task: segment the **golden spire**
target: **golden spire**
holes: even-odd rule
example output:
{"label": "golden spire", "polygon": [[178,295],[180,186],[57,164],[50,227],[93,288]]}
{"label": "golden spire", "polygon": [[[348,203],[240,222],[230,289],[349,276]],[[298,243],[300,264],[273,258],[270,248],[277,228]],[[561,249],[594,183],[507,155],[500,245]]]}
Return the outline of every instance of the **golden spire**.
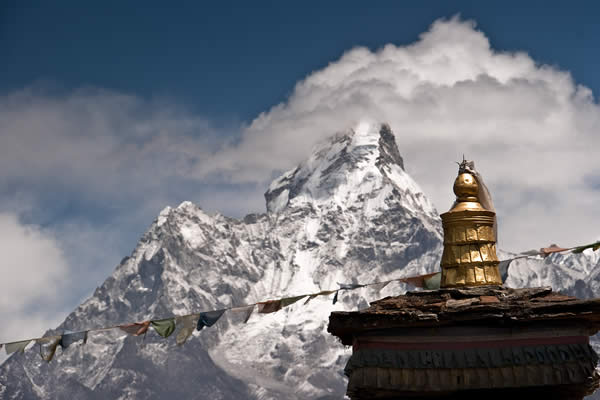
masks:
{"label": "golden spire", "polygon": [[475,176],[472,172],[472,164],[463,159],[463,162],[459,164],[459,173],[454,183],[453,189],[457,199],[452,209],[441,215],[444,232],[444,247],[441,264],[442,270],[441,287],[453,287],[487,285],[501,285],[502,281],[498,268],[499,262],[496,253],[496,240],[494,230],[495,213],[482,207],[479,201],[479,185]]}

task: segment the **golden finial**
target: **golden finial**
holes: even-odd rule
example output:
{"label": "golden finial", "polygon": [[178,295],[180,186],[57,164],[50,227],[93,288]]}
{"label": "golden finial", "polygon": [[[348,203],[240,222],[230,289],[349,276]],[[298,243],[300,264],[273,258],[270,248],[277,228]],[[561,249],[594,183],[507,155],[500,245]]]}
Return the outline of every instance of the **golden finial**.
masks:
{"label": "golden finial", "polygon": [[444,248],[441,265],[442,269],[442,278],[441,287],[449,287],[487,285],[501,285],[502,283],[498,268],[499,262],[496,253],[496,240],[494,230],[495,212],[484,209],[479,201],[479,194],[480,186],[475,175],[473,162],[465,160],[463,155],[463,160],[459,165],[459,171],[453,187],[457,199],[451,210],[441,215],[444,232]]}

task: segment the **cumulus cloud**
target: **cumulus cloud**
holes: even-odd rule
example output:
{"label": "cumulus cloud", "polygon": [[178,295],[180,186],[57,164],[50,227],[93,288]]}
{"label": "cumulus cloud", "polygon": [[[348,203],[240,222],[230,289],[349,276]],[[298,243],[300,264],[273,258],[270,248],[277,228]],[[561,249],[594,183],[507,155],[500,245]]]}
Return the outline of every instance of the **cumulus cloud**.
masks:
{"label": "cumulus cloud", "polygon": [[394,130],[408,169],[442,212],[452,203],[451,187],[456,168],[454,163],[464,155],[475,160],[492,190],[500,218],[500,239],[506,248],[516,250],[557,241],[568,246],[597,237],[597,205],[600,199],[597,183],[600,167],[600,110],[589,89],[576,84],[569,73],[547,65],[539,65],[527,53],[494,51],[484,33],[477,30],[474,22],[455,19],[437,20],[415,43],[398,46],[390,44],[376,51],[361,47],[349,50],[338,60],[300,80],[289,98],[260,115],[244,130],[240,141],[224,148],[196,167],[201,177],[218,171],[236,182],[262,181],[274,171],[292,167],[308,153],[313,144],[331,133],[350,127],[363,119],[388,122]]}
{"label": "cumulus cloud", "polygon": [[59,294],[69,280],[69,270],[67,262],[59,243],[53,235],[34,225],[23,225],[14,214],[0,213],[0,254],[2,254],[2,291],[0,291],[0,317],[4,323],[0,326],[0,341],[18,340],[23,338],[40,336],[50,326],[58,321],[56,310]]}
{"label": "cumulus cloud", "polygon": [[189,168],[213,147],[216,136],[206,120],[178,110],[168,103],[145,101],[137,97],[96,89],[85,89],[66,94],[57,94],[50,91],[34,87],[0,97],[0,168],[5,185],[16,182],[32,184],[39,184],[51,179],[53,185],[82,188],[90,196],[123,195],[130,194],[128,187],[135,185],[137,190],[147,190],[163,184],[169,178],[185,177]]}

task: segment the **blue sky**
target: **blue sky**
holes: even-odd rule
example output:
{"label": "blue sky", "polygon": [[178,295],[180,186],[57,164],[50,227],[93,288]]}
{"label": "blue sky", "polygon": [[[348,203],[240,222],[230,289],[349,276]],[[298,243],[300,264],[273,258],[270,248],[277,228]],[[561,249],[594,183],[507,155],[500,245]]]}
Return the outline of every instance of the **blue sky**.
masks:
{"label": "blue sky", "polygon": [[596,216],[600,197],[599,110],[597,96],[600,91],[597,4],[590,2],[383,2],[271,2],[187,2],[166,6],[164,2],[104,2],[96,4],[4,1],[0,7],[0,249],[5,258],[1,268],[7,288],[0,315],[23,327],[0,333],[5,340],[55,324],[108,276],[120,259],[128,254],[161,209],[189,199],[208,210],[235,216],[264,211],[263,193],[271,179],[303,159],[316,141],[365,119],[390,122],[408,170],[442,212],[450,203],[455,159],[472,154],[485,177],[499,209],[501,248],[517,251],[556,242],[569,246],[596,239],[598,222]]}
{"label": "blue sky", "polygon": [[175,5],[154,1],[140,3],[104,2],[91,6],[77,1],[49,2],[8,2],[0,12],[0,43],[4,56],[0,89],[4,91],[17,89],[40,80],[68,89],[89,85],[131,93],[146,97],[169,96],[198,113],[209,116],[214,123],[228,125],[232,120],[249,121],[260,112],[285,99],[297,81],[311,72],[325,66],[351,47],[361,45],[376,49],[390,42],[400,44],[413,42],[434,20],[460,13],[464,19],[475,19],[479,28],[485,32],[495,49],[527,51],[536,61],[556,65],[571,72],[578,81],[598,92],[600,78],[596,72],[600,61],[596,40],[600,37],[599,6],[593,2],[510,1],[496,2],[461,1],[455,2],[430,1],[378,2],[367,7],[363,1],[301,2],[183,2]]}

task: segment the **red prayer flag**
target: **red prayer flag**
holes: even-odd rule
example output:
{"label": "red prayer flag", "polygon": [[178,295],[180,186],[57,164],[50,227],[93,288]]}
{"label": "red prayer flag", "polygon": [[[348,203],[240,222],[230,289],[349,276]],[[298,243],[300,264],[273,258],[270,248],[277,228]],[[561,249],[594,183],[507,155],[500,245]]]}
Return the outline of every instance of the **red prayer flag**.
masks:
{"label": "red prayer flag", "polygon": [[145,322],[123,325],[119,326],[120,329],[127,333],[131,335],[138,336],[146,333],[150,325],[150,321],[143,321]]}
{"label": "red prayer flag", "polygon": [[570,249],[566,248],[559,247],[555,244],[553,244],[549,246],[550,247],[540,249],[540,252],[543,258],[545,258],[551,254],[565,251]]}

